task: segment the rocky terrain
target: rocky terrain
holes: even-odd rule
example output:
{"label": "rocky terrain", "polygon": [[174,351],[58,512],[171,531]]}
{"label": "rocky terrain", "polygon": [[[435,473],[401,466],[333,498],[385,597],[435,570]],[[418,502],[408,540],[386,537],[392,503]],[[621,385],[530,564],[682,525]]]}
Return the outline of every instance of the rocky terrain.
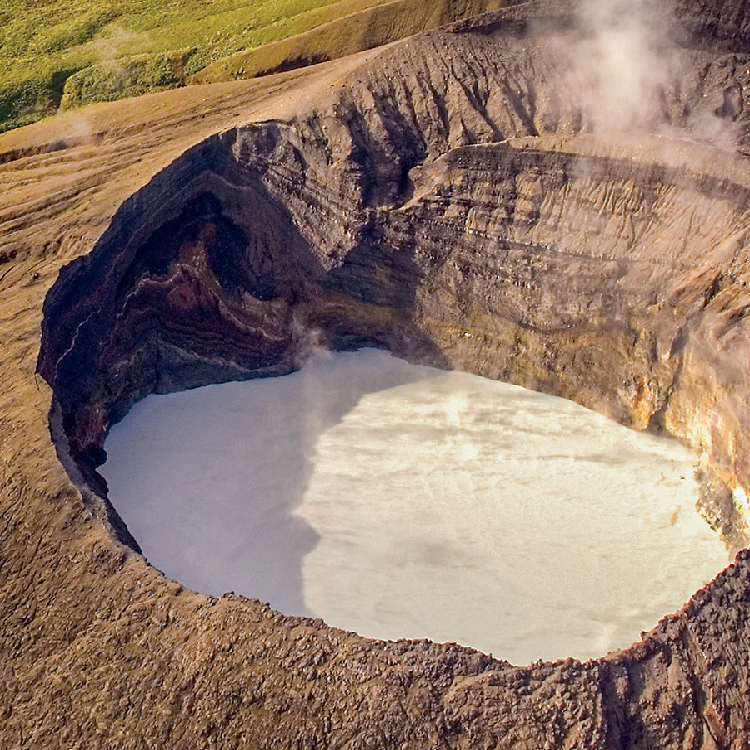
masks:
{"label": "rocky terrain", "polygon": [[216,599],[188,591],[150,567],[106,498],[106,485],[97,473],[105,432],[139,397],[213,382],[290,372],[317,347],[381,346],[410,361],[469,371],[571,398],[635,428],[669,432],[695,449],[703,488],[702,511],[734,551],[748,544],[742,488],[750,488],[748,281],[750,17],[743,4],[681,1],[666,9],[639,4],[636,23],[596,12],[591,4],[526,3],[332,64],[251,82],[198,87],[120,103],[10,133],[0,139],[0,346],[1,646],[0,747],[279,747],[748,748],[750,741],[748,593],[750,561],[748,552],[631,649],[592,661],[518,666],[456,646],[417,641],[380,642],[282,614],[232,594]]}

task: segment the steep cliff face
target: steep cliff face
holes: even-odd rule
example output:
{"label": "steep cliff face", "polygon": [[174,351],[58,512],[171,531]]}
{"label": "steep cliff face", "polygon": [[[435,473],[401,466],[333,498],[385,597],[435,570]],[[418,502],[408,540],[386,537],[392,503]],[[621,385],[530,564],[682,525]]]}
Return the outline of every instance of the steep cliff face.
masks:
{"label": "steep cliff face", "polygon": [[[335,66],[297,85],[293,105],[280,94],[253,119],[182,148],[193,122],[156,119],[164,148],[149,144],[148,157],[164,167],[125,201],[112,183],[133,175],[138,126],[52,157],[11,154],[24,207],[0,213],[10,237],[4,245],[21,259],[0,275],[17,284],[13,297],[0,288],[0,331],[8,358],[0,362],[2,504],[0,686],[1,746],[190,747],[745,748],[750,734],[748,552],[632,649],[597,660],[517,667],[451,644],[373,642],[229,594],[219,599],[193,594],[148,566],[106,500],[96,471],[106,429],[142,396],[228,379],[270,375],[296,369],[314,347],[381,346],[409,360],[463,369],[569,397],[637,428],[664,429],[688,442],[700,455],[706,513],[732,546],[743,544],[745,530],[730,489],[750,485],[747,461],[748,249],[747,87],[750,81],[744,4],[677,4],[670,48],[643,47],[649,75],[626,97],[627,79],[604,78],[594,30],[565,5],[534,3],[400,43],[337,75]],[[74,171],[78,182],[52,203],[43,201],[45,167],[59,180]],[[50,405],[53,439],[75,488],[55,463],[44,423]],[[226,89],[213,105],[233,113],[238,89]],[[31,385],[34,361],[51,390]]]}
{"label": "steep cliff face", "polygon": [[750,484],[747,462],[745,236],[750,189],[732,157],[699,142],[707,122],[742,142],[746,134],[739,107],[726,114],[717,103],[728,96],[718,83],[702,89],[740,59],[680,51],[686,66],[670,84],[650,93],[662,104],[628,110],[637,138],[594,121],[575,56],[582,43],[577,32],[558,19],[529,38],[529,27],[488,18],[484,26],[415,38],[355,72],[327,103],[297,116],[224,132],[188,152],[125,205],[94,253],[65,269],[47,301],[40,371],[54,388],[72,454],[90,482],[104,490],[93,473],[107,429],[141,396],[222,380],[285,373],[299,365],[312,342],[333,348],[381,345],[410,360],[473,371],[576,400],[637,428],[662,428],[687,441],[703,457],[706,513],[733,546],[744,546],[743,519],[732,506],[731,489]]}

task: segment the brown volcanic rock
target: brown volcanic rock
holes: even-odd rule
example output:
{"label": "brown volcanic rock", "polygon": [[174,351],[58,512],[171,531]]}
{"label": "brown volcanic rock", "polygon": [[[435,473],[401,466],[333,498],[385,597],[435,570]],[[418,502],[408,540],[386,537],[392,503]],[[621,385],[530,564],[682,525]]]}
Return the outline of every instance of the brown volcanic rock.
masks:
{"label": "brown volcanic rock", "polygon": [[721,125],[746,148],[744,16],[685,3],[683,43],[700,29],[701,45],[682,48],[679,74],[659,86],[658,106],[637,111],[633,123],[651,135],[604,135],[592,114],[576,66],[576,18],[538,4],[533,24],[521,14],[490,16],[345,62],[266,81],[197,88],[112,106],[3,137],[0,256],[0,448],[0,604],[4,635],[0,644],[0,747],[575,747],[744,748],[750,733],[748,642],[748,552],[632,649],[584,664],[573,661],[517,667],[451,644],[372,641],[229,594],[219,599],[189,592],[148,566],[109,503],[96,470],[106,429],[141,396],[220,380],[286,372],[300,365],[311,346],[382,346],[410,360],[464,369],[573,398],[634,427],[666,429],[702,454],[706,512],[732,546],[744,544],[744,519],[731,502],[731,488],[750,485],[747,436],[748,277],[747,220],[750,174],[743,157],[696,142],[708,122]]}

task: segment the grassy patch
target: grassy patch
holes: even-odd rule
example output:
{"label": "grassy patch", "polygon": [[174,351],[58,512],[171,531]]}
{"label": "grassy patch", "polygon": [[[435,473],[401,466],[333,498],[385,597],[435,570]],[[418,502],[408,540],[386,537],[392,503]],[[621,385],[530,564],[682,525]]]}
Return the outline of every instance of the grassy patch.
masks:
{"label": "grassy patch", "polygon": [[85,68],[68,77],[63,89],[59,108],[63,110],[95,102],[112,101],[120,98],[164,90],[186,85],[186,70],[189,62],[196,54],[195,48],[181,51],[141,55],[99,63]]}
{"label": "grassy patch", "polygon": [[513,0],[385,0],[376,3],[370,0],[342,0],[335,5],[306,15],[316,21],[305,30],[301,25],[302,17],[291,19],[284,24],[289,32],[283,39],[237,53],[210,64],[193,77],[190,81],[206,83],[252,77],[337,58],[375,47],[464,18],[499,9],[514,4]]}
{"label": "grassy patch", "polygon": [[65,108],[180,86],[191,80],[227,80],[334,58],[393,40],[452,20],[520,1],[509,0],[0,0],[0,131],[23,125]]}
{"label": "grassy patch", "polygon": [[[184,84],[184,75],[194,74],[207,64],[237,52],[287,35],[286,22],[333,4],[336,0],[54,0],[0,0],[0,131],[30,122],[56,111],[63,99],[68,106],[92,100],[110,99]],[[66,90],[65,83],[72,75],[73,79]],[[183,68],[174,62],[184,60]]]}

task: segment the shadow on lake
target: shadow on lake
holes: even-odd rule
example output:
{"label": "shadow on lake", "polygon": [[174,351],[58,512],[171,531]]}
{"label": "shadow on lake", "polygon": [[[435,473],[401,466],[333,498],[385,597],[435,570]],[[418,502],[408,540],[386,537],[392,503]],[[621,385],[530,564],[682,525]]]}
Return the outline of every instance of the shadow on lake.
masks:
{"label": "shadow on lake", "polygon": [[293,512],[302,502],[311,477],[317,437],[343,419],[365,395],[436,375],[439,371],[409,365],[379,350],[316,357],[301,370],[288,376],[207,386],[193,391],[148,397],[134,406],[124,420],[113,427],[105,444],[109,459],[99,470],[109,484],[109,498],[152,564],[181,583],[200,592],[219,595],[229,590],[266,601],[286,614],[311,616],[303,596],[302,563],[320,539],[315,529]]}

